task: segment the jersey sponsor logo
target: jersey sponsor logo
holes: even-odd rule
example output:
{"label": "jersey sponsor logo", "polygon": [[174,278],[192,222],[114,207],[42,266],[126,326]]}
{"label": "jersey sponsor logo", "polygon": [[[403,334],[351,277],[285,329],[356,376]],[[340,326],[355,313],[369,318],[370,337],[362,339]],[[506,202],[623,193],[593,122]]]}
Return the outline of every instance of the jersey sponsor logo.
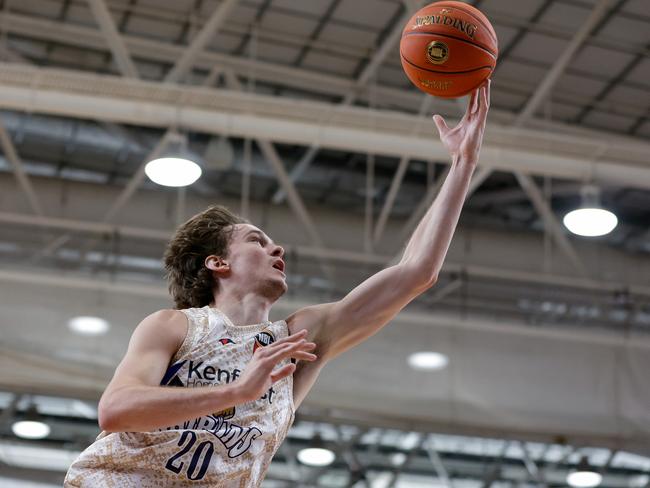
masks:
{"label": "jersey sponsor logo", "polygon": [[269,345],[275,342],[275,337],[271,332],[267,331],[263,331],[255,336],[255,340],[253,348],[253,353],[260,347],[264,347]]}
{"label": "jersey sponsor logo", "polygon": [[208,364],[204,364],[204,361],[198,361],[190,360],[188,366],[187,380],[188,386],[205,386],[212,385],[216,383],[229,383],[236,380],[239,377],[241,370],[237,368],[231,370],[218,368]]}
{"label": "jersey sponsor logo", "polygon": [[160,383],[161,386],[175,386],[180,387],[185,386],[182,381],[177,374],[178,372],[187,361],[188,360],[184,360],[171,365],[170,365],[167,370]]}

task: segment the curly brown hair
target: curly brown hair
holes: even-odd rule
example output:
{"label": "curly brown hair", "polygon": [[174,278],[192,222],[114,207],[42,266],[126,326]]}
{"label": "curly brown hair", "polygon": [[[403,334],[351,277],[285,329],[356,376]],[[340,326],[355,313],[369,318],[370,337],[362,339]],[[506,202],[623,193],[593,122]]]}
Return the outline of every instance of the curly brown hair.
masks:
{"label": "curly brown hair", "polygon": [[165,277],[168,282],[168,287],[177,309],[208,306],[213,300],[213,291],[218,286],[218,282],[213,276],[212,271],[205,267],[205,258],[211,254],[227,258],[228,250],[235,224],[248,223],[248,221],[230,211],[226,207],[215,205],[192,217],[178,228],[168,244],[164,254]]}

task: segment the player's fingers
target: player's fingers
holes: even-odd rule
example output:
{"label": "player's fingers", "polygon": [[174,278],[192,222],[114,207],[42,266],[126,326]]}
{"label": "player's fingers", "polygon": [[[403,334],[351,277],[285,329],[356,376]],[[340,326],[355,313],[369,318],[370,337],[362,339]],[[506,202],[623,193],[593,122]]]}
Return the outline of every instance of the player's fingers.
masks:
{"label": "player's fingers", "polygon": [[447,133],[449,129],[443,117],[437,114],[433,116],[433,120],[438,130],[441,137],[441,138]]}
{"label": "player's fingers", "polygon": [[487,81],[480,87],[480,110],[482,115],[486,113],[489,107],[489,80],[485,80]]}
{"label": "player's fingers", "polygon": [[290,353],[290,357],[294,359],[301,360],[309,361],[311,362],[316,360],[317,359],[317,355],[315,354],[303,351],[298,351],[291,354]]}
{"label": "player's fingers", "polygon": [[295,371],[296,367],[295,363],[291,363],[280,368],[276,371],[271,374],[270,378],[274,383],[290,375]]}
{"label": "player's fingers", "polygon": [[480,105],[480,93],[481,89],[480,87],[478,88],[472,92],[471,101],[471,114],[475,114],[479,111]]}

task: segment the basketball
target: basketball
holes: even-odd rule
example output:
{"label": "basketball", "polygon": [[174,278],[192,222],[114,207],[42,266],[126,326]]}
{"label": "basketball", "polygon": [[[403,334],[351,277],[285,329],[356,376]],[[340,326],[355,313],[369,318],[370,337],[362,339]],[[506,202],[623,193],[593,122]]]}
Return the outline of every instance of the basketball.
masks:
{"label": "basketball", "polygon": [[495,31],[485,15],[473,6],[457,1],[439,1],[424,7],[413,15],[404,28],[400,43],[400,57],[403,68],[407,76],[414,85],[421,90],[432,95],[445,98],[454,98],[466,95],[475,89],[493,73],[498,55],[498,43]]}

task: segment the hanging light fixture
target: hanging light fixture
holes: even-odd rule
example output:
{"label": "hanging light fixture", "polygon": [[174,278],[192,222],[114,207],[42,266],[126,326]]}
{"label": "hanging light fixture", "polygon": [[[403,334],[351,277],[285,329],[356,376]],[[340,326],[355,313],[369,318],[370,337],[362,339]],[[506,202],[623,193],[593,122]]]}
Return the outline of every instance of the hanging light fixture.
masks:
{"label": "hanging light fixture", "polygon": [[599,485],[602,480],[602,475],[599,473],[589,464],[587,456],[582,456],[576,468],[569,473],[567,477],[567,483],[574,488],[593,488]]}
{"label": "hanging light fixture", "polygon": [[448,357],[445,355],[437,352],[429,351],[422,351],[411,354],[408,359],[408,363],[411,368],[418,370],[437,370],[444,369],[447,365],[449,361]]}
{"label": "hanging light fixture", "polygon": [[22,419],[13,423],[12,430],[16,436],[27,439],[41,439],[47,437],[51,430],[48,424],[42,421],[41,417],[38,412],[35,404],[31,404],[26,411]]}
{"label": "hanging light fixture", "polygon": [[164,156],[160,158],[149,161],[145,167],[145,174],[154,182],[162,186],[175,187],[180,187],[189,186],[199,179],[202,173],[200,166],[190,159],[190,155],[187,149],[187,138],[183,135],[175,132],[168,135],[168,142],[164,151]]}
{"label": "hanging light fixture", "polygon": [[615,214],[607,210],[602,208],[600,201],[600,193],[598,188],[592,185],[586,185],[581,190],[581,207],[570,212],[564,216],[563,223],[572,233],[583,236],[601,236],[609,233],[618,225],[618,220]]}
{"label": "hanging light fixture", "polygon": [[303,464],[310,466],[315,466],[320,467],[332,464],[336,456],[332,450],[326,448],[320,434],[316,434],[311,442],[309,447],[300,450],[297,454],[298,460]]}
{"label": "hanging light fixture", "polygon": [[109,322],[99,317],[89,316],[78,316],[71,319],[68,323],[68,327],[74,332],[83,335],[101,335],[106,333],[110,328]]}

